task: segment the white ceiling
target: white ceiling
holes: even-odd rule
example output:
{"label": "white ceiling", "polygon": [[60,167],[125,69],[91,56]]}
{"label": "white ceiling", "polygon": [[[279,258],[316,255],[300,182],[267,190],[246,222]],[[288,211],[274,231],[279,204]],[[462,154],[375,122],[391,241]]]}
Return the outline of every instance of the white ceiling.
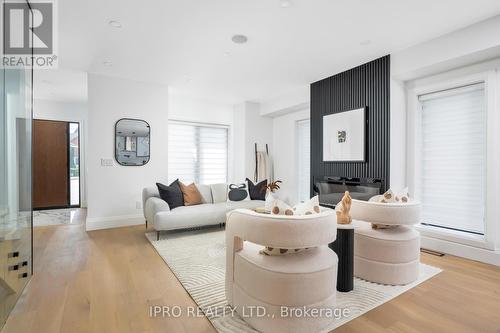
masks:
{"label": "white ceiling", "polygon": [[[59,67],[98,73],[136,80],[168,84],[186,93],[227,103],[238,103],[246,100],[261,101],[283,94],[340,71],[384,55],[430,39],[496,15],[500,14],[500,1],[496,0],[363,0],[291,0],[293,6],[281,9],[280,0],[151,0],[147,1],[127,0],[58,0],[59,20]],[[231,42],[232,34],[244,34],[248,36],[248,44],[238,45]],[[121,30],[108,26],[108,20],[118,20],[122,25]],[[112,61],[112,67],[105,67],[102,61]]]}

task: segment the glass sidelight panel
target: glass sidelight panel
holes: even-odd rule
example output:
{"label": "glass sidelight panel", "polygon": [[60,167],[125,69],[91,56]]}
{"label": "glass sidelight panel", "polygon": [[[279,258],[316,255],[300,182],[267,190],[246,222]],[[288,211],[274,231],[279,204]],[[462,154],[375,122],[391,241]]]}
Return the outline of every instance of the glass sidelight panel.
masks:
{"label": "glass sidelight panel", "polygon": [[80,148],[79,125],[78,123],[69,123],[69,161],[70,183],[70,206],[80,206],[80,157],[79,152]]}
{"label": "glass sidelight panel", "polygon": [[0,328],[4,325],[7,317],[13,308],[32,274],[32,211],[31,168],[32,126],[32,69],[8,69],[0,68]]}
{"label": "glass sidelight panel", "polygon": [[0,149],[1,161],[0,174],[0,264],[0,300],[2,309],[1,326],[5,322],[7,314],[11,311],[32,273],[32,217],[31,194],[31,133],[32,111],[32,70],[16,69],[2,70],[2,86],[1,92],[2,100],[0,132]]}

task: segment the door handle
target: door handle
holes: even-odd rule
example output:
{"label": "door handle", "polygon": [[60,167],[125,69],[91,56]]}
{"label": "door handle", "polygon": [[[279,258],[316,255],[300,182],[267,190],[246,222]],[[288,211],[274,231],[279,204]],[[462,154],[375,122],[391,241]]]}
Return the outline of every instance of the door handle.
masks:
{"label": "door handle", "polygon": [[28,277],[28,273],[21,273],[23,274],[19,274],[18,277],[19,279]]}
{"label": "door handle", "polygon": [[18,264],[14,265],[8,266],[8,271],[14,271],[19,270],[19,265]]}

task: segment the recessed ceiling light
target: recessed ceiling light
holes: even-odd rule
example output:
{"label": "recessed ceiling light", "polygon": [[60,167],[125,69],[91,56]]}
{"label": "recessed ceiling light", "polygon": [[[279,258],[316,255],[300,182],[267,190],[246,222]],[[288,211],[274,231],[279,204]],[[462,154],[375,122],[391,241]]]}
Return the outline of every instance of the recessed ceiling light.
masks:
{"label": "recessed ceiling light", "polygon": [[243,44],[247,42],[248,41],[248,37],[244,35],[237,34],[237,35],[232,36],[231,40],[235,43],[238,44]]}
{"label": "recessed ceiling light", "polygon": [[292,3],[291,1],[287,0],[281,0],[280,2],[280,6],[283,8],[287,8],[291,7]]}
{"label": "recessed ceiling light", "polygon": [[107,67],[111,67],[112,66],[112,62],[111,61],[105,60],[104,62],[103,60],[103,65]]}
{"label": "recessed ceiling light", "polygon": [[111,20],[108,22],[109,26],[110,26],[114,28],[122,28],[122,26],[121,22],[120,22],[116,20]]}
{"label": "recessed ceiling light", "polygon": [[364,40],[360,42],[360,45],[363,46],[367,46],[371,44],[371,40]]}

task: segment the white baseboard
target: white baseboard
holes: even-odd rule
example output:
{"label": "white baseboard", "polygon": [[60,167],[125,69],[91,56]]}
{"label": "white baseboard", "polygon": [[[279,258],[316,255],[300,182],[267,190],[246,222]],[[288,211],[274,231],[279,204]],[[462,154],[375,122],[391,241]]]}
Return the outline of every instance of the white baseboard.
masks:
{"label": "white baseboard", "polygon": [[99,218],[87,218],[86,223],[86,230],[88,231],[105,229],[123,227],[139,225],[145,224],[145,218],[141,213],[136,215],[116,216],[105,217]]}
{"label": "white baseboard", "polygon": [[440,252],[465,258],[493,265],[500,266],[500,252],[461,244],[441,239],[425,236],[421,235],[421,247],[427,249]]}

